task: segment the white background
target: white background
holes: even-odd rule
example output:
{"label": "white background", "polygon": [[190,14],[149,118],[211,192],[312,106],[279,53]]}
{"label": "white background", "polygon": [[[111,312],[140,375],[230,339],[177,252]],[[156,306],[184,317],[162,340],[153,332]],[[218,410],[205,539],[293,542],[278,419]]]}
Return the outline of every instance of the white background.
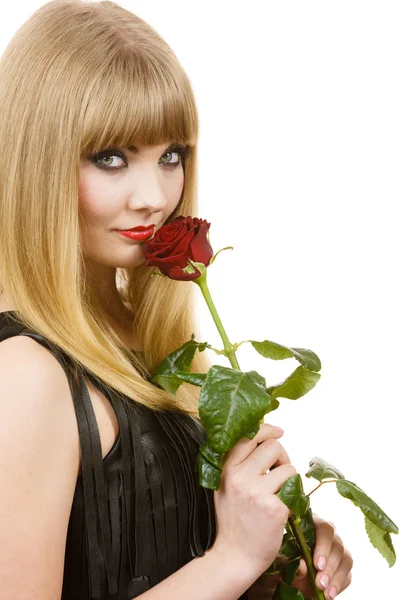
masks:
{"label": "white background", "polygon": [[[282,400],[280,408],[265,419],[284,428],[282,441],[300,474],[305,474],[310,458],[317,454],[341,469],[346,477],[359,485],[400,525],[399,492],[398,349],[399,344],[398,239],[400,99],[399,77],[400,51],[400,8],[398,2],[338,1],[331,3],[318,1],[264,2],[122,0],[118,3],[149,22],[170,43],[191,79],[200,112],[200,216],[211,222],[210,237],[214,252],[230,244],[235,249],[222,252],[208,271],[209,288],[231,342],[268,339],[289,346],[311,348],[322,358],[322,377],[315,389],[298,401]],[[345,600],[397,598],[400,569],[397,563],[392,569],[369,542],[363,527],[363,515],[351,502],[338,495],[333,484],[327,484],[311,497],[313,510],[333,523],[354,558],[353,584],[339,596]],[[265,360],[247,343],[236,352],[241,370],[257,370],[271,385],[282,381],[298,364],[294,359],[278,362]],[[14,32],[43,2],[9,5],[1,20],[1,47],[5,47]],[[198,314],[206,342],[220,348],[222,343],[197,286],[199,295]],[[307,492],[317,484],[304,478]],[[399,536],[391,536],[399,555]],[[213,354],[214,363],[230,364]]]}

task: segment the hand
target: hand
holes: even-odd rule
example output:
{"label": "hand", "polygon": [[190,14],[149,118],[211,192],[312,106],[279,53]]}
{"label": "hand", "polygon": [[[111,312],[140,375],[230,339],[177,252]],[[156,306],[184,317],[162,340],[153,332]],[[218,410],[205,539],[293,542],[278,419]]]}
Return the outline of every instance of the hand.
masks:
{"label": "hand", "polygon": [[[313,517],[316,528],[316,543],[313,558],[313,563],[317,571],[316,582],[318,589],[323,590],[325,599],[330,600],[347,588],[351,582],[351,571],[353,564],[353,560],[349,552],[344,548],[342,540],[335,532],[335,527],[332,523],[322,520],[313,512]],[[269,600],[272,596],[278,582],[282,580],[280,576],[263,574],[253,585],[249,591],[249,600]],[[291,586],[301,591],[305,598],[315,599],[315,592],[308,578],[307,566],[302,558],[296,576]],[[319,568],[318,562],[320,557],[325,557],[326,564],[323,569]],[[278,562],[286,562],[286,557],[279,556]],[[326,587],[320,581],[325,582],[324,576],[328,577]]]}
{"label": "hand", "polygon": [[296,475],[297,471],[291,463],[286,451],[278,440],[284,432],[273,425],[261,423],[258,432],[251,440],[244,435],[225,455],[220,487],[214,493],[214,500],[216,519],[216,537],[212,549],[213,555],[219,555],[238,563],[244,576],[245,569],[250,582],[266,571],[279,552],[290,511],[276,494],[288,477]]}
{"label": "hand", "polygon": [[[317,587],[325,592],[324,595],[326,600],[330,600],[343,591],[350,585],[352,576],[351,571],[353,564],[353,560],[351,554],[344,547],[342,540],[336,533],[334,524],[323,520],[313,513],[313,517],[316,528],[316,543],[313,558],[313,564],[317,570],[316,583]],[[307,597],[314,598],[315,594],[308,579],[306,563],[302,558],[295,580],[292,585],[301,591]],[[325,564],[319,562],[321,557],[325,559]]]}

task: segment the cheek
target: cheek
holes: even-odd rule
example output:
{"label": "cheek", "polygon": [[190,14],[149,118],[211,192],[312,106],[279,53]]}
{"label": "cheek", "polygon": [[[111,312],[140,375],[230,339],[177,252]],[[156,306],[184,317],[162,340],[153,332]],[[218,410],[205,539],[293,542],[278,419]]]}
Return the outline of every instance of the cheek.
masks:
{"label": "cheek", "polygon": [[84,218],[87,224],[95,224],[102,221],[109,216],[110,210],[110,203],[105,192],[104,187],[84,179],[79,184],[79,212],[82,218]]}
{"label": "cheek", "polygon": [[84,179],[79,181],[79,210],[82,215],[86,217],[91,212],[92,208],[94,193],[93,186],[90,186],[90,183]]}
{"label": "cheek", "polygon": [[178,178],[177,176],[173,186],[171,186],[170,195],[170,201],[171,213],[178,204],[181,198],[184,186],[184,175],[183,170]]}

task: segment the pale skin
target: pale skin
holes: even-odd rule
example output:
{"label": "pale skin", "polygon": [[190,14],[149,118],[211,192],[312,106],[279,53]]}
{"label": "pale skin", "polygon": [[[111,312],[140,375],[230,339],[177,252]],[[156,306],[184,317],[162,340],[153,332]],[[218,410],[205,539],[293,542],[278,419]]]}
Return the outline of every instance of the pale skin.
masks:
{"label": "pale skin", "polygon": [[[279,442],[280,451],[278,461],[268,464],[268,456],[273,445],[268,445],[272,438],[279,439],[283,433],[282,429],[263,423],[255,437],[250,442],[248,438],[242,438],[226,454],[220,489],[216,492],[215,500],[217,524],[221,521],[223,539],[217,537],[214,545],[218,546],[221,554],[229,552],[236,539],[242,535],[242,519],[239,518],[236,532],[236,521],[229,521],[229,503],[224,503],[234,485],[228,486],[224,474],[226,473],[227,481],[235,481],[249,490],[257,489],[260,484],[249,475],[253,474],[254,468],[249,461],[249,457],[253,458],[253,465],[258,466],[258,474],[269,479],[271,472],[275,473],[284,466],[291,465],[291,460],[285,448]],[[316,587],[324,593],[325,600],[332,600],[350,585],[353,561],[349,552],[344,546],[341,538],[337,535],[333,524],[322,519],[313,512],[316,533],[315,546],[312,558],[316,572]],[[248,594],[249,600],[272,600],[277,585],[282,579],[277,575],[267,575],[263,574],[252,584]],[[306,563],[302,558],[295,579],[291,586],[300,590],[306,599],[316,599],[315,591],[308,579]],[[263,551],[258,538],[244,553],[245,561],[248,556],[254,561],[254,552]],[[227,510],[229,527],[225,529],[223,520],[217,516]],[[240,507],[240,495],[236,493],[233,504]],[[284,564],[288,558],[278,554],[278,562]],[[265,571],[272,562],[269,557],[267,564],[258,572]],[[270,548],[274,548],[276,541],[272,535]],[[254,445],[250,456],[247,448]],[[264,531],[260,523],[258,531]],[[267,497],[269,487],[265,486]],[[253,503],[255,513],[258,507]],[[259,496],[253,492],[253,498]],[[325,559],[325,564],[321,564],[321,560]],[[274,554],[279,551],[280,544]],[[270,471],[276,467],[277,471]],[[262,455],[259,451],[263,448]],[[263,518],[261,514],[258,519]]]}
{"label": "pale skin", "polygon": [[[125,336],[128,347],[132,348],[135,340],[129,338],[127,323],[132,323],[133,316],[122,302],[117,289],[115,279],[117,267],[132,266],[143,264],[144,258],[140,242],[130,240],[112,230],[151,224],[156,224],[155,230],[159,229],[176,207],[181,197],[184,184],[184,172],[178,152],[166,153],[170,144],[148,147],[138,147],[136,153],[124,148],[115,149],[124,155],[98,155],[97,165],[86,157],[82,158],[80,168],[79,202],[84,250],[96,288],[112,323],[121,337]],[[316,544],[313,561],[318,572],[316,580],[317,587],[324,592],[325,599],[330,600],[347,588],[351,580],[352,557],[335,531],[334,525],[315,516],[316,532]],[[276,576],[260,577],[252,587],[251,598],[271,598],[278,580]],[[308,581],[306,563],[302,560],[293,586],[300,590],[306,598],[315,598],[314,591]],[[326,564],[320,568],[319,558],[324,558]],[[169,163],[176,163],[176,166],[165,166]]]}
{"label": "pale skin", "polygon": [[124,148],[114,148],[105,155],[103,150],[94,157],[95,162],[85,155],[80,162],[79,201],[79,211],[83,249],[92,285],[97,292],[106,315],[111,325],[129,348],[134,348],[136,343],[131,330],[134,315],[122,302],[116,284],[116,268],[121,267],[133,267],[144,263],[144,256],[141,242],[129,239],[117,233],[114,229],[129,229],[136,226],[154,224],[154,231],[158,230],[175,209],[180,200],[184,184],[184,171],[179,152],[175,151],[167,151],[170,143],[155,146],[137,146],[137,152]]}
{"label": "pale skin", "polygon": [[[160,228],[178,205],[184,186],[184,172],[179,153],[174,151],[167,152],[170,143],[156,146],[138,147],[136,152],[123,148],[116,149],[121,156],[111,152],[106,156],[102,152],[96,164],[87,157],[82,157],[80,164],[79,199],[79,210],[83,248],[92,284],[97,291],[106,315],[111,325],[128,348],[135,348],[136,343],[131,328],[134,316],[121,300],[116,284],[116,268],[121,267],[133,267],[144,263],[144,257],[140,242],[131,240],[117,233],[114,229],[126,229],[142,225],[155,224],[155,231]],[[352,557],[335,531],[334,525],[314,515],[316,527],[316,545],[313,561],[318,573],[316,580],[318,589],[323,590],[325,599],[330,600],[347,588],[351,581]],[[275,576],[261,576],[253,585],[249,593],[250,600],[270,600],[279,579]],[[300,590],[306,598],[315,598],[314,591],[308,582],[306,563],[302,560],[293,586]],[[4,292],[0,301],[0,311],[11,310],[15,308]],[[327,565],[320,569],[319,558],[324,557]],[[326,586],[322,585],[324,575],[327,579]]]}
{"label": "pale skin", "polygon": [[[351,571],[353,564],[352,556],[344,546],[341,538],[337,533],[333,523],[325,521],[313,513],[316,530],[316,544],[313,556],[313,563],[317,571],[316,582],[318,589],[324,590],[324,596],[326,600],[331,600],[346,589],[350,585],[352,577]],[[278,576],[270,575],[263,575],[253,584],[248,600],[271,600],[278,582],[283,580]],[[316,596],[307,574],[306,562],[302,559],[295,579],[291,586],[301,591],[305,598],[314,599]],[[322,569],[319,562],[321,558],[325,560],[325,565]],[[280,557],[280,562],[285,563],[285,557]]]}

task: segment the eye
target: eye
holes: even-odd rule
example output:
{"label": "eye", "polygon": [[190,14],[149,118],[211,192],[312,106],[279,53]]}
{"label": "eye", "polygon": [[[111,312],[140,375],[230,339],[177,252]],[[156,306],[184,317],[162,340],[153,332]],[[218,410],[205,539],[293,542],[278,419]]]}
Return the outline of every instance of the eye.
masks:
{"label": "eye", "polygon": [[180,163],[181,156],[180,158],[179,152],[167,152],[166,154],[162,154],[164,155],[160,158],[164,158],[164,156],[172,156],[170,155],[175,154],[178,156],[178,160],[174,162],[171,162],[170,160],[163,164],[168,165],[175,165]]}
{"label": "eye", "polygon": [[109,150],[89,157],[89,161],[90,160],[100,168],[106,170],[118,170],[122,166],[110,167],[109,162],[108,164],[103,162],[103,167],[100,163],[100,161],[104,161],[104,159],[118,158],[122,159],[125,165],[128,166],[127,161],[125,155],[121,152],[114,150]]}
{"label": "eye", "polygon": [[178,159],[174,161],[168,160],[170,161],[164,162],[165,166],[169,166],[176,167],[183,163],[184,159],[185,158],[187,154],[187,150],[175,149],[171,149],[169,152],[165,153],[161,159],[165,157],[173,155],[177,155]]}
{"label": "eye", "polygon": [[[125,154],[115,149],[109,149],[97,154],[92,155],[88,157],[90,161],[94,163],[99,169],[111,171],[114,170],[119,170],[124,167],[120,165],[115,166],[111,166],[110,159],[121,158],[126,168],[129,166]],[[174,169],[182,165],[189,152],[189,146],[176,145],[178,146],[170,147],[166,153],[161,157],[160,161],[167,169]],[[177,156],[177,160],[173,161],[171,159],[164,161],[164,157],[170,157],[175,154]]]}

